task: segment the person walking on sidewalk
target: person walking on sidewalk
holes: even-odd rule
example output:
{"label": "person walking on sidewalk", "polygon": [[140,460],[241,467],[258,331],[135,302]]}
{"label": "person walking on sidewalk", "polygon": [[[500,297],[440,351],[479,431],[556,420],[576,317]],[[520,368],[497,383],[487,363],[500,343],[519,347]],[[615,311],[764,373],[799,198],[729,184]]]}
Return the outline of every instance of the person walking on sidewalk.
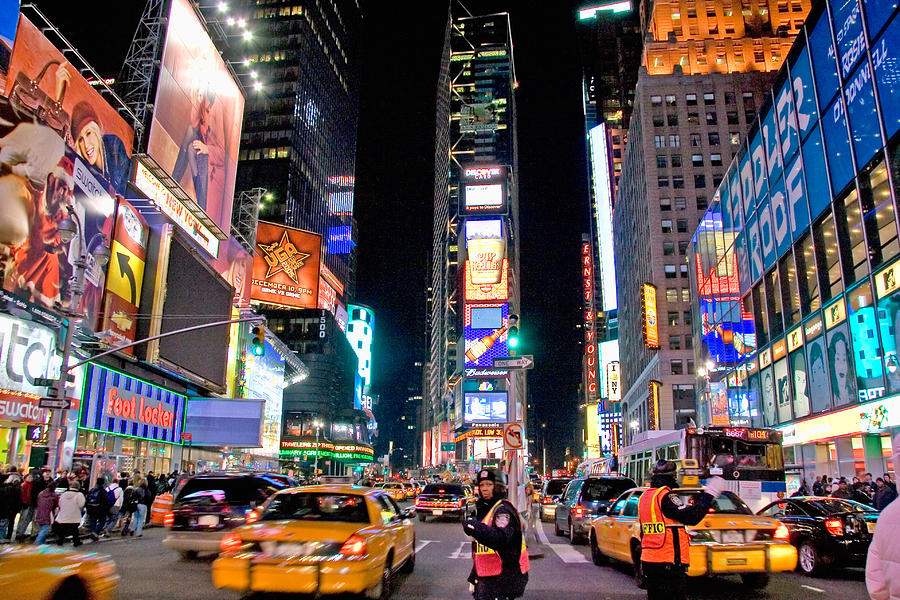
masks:
{"label": "person walking on sidewalk", "polygon": [[35,505],[34,501],[33,492],[35,473],[30,473],[25,476],[20,489],[20,494],[21,506],[18,523],[16,530],[16,541],[21,541],[25,539],[27,530],[30,525],[33,518]]}
{"label": "person walking on sidewalk", "polygon": [[109,496],[106,486],[105,478],[101,477],[96,479],[96,484],[87,494],[85,506],[89,520],[90,537],[95,541],[99,540],[99,535],[107,522],[110,507]]}
{"label": "person walking on sidewalk", "polygon": [[113,479],[107,488],[108,497],[112,499],[112,503],[109,508],[108,520],[105,526],[105,534],[111,535],[119,519],[120,512],[124,501],[124,492],[117,481]]}
{"label": "person walking on sidewalk", "polygon": [[76,478],[70,476],[67,481],[69,488],[60,495],[58,505],[58,512],[56,516],[57,540],[58,545],[62,545],[67,537],[71,536],[75,547],[80,546],[79,525],[82,518],[82,510],[85,506],[85,497],[81,490]]}
{"label": "person walking on sidewalk", "polygon": [[143,526],[146,521],[147,515],[152,502],[151,497],[148,491],[148,485],[146,479],[142,479],[134,491],[135,499],[137,503],[132,534],[138,537],[142,537]]}
{"label": "person walking on sidewalk", "polygon": [[[46,486],[38,495],[35,507],[35,511],[34,520],[39,529],[35,543],[39,545],[44,544],[50,532],[53,521],[54,514],[59,509],[59,498],[52,486]],[[45,471],[48,475],[50,471]]]}
{"label": "person walking on sidewalk", "polygon": [[15,519],[21,507],[21,491],[22,479],[15,466],[8,466],[5,478],[0,483],[0,540],[13,540],[13,535]]}

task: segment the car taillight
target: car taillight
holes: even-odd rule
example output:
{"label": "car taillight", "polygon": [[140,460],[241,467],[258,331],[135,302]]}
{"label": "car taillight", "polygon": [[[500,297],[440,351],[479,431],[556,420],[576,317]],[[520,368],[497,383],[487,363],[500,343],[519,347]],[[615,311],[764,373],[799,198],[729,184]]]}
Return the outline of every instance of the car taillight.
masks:
{"label": "car taillight", "polygon": [[844,534],[843,527],[843,522],[839,519],[826,519],[824,523],[827,531],[832,535],[837,536],[841,536]]}
{"label": "car taillight", "polygon": [[546,497],[542,499],[541,502],[544,505],[548,505],[552,503],[552,499],[547,497]]}
{"label": "car taillight", "polygon": [[466,501],[464,498],[462,498],[458,500],[458,505],[459,507],[463,507],[465,505]]}
{"label": "car taillight", "polygon": [[256,523],[259,519],[259,514],[256,510],[251,510],[246,513],[245,518],[246,523],[249,524]]}
{"label": "car taillight", "polygon": [[174,512],[169,512],[164,515],[163,522],[164,526],[168,528],[172,527],[174,523]]}
{"label": "car taillight", "polygon": [[236,552],[240,550],[243,544],[241,539],[238,534],[230,533],[223,537],[220,543],[220,548],[222,552]]}
{"label": "car taillight", "polygon": [[774,532],[773,537],[776,540],[789,540],[789,531],[785,524],[781,523]]}
{"label": "car taillight", "polygon": [[367,544],[364,538],[356,534],[354,534],[344,542],[340,549],[339,554],[346,556],[361,556],[365,554],[367,549]]}
{"label": "car taillight", "polygon": [[581,506],[575,506],[573,510],[573,513],[576,518],[582,518],[584,513],[584,508]]}

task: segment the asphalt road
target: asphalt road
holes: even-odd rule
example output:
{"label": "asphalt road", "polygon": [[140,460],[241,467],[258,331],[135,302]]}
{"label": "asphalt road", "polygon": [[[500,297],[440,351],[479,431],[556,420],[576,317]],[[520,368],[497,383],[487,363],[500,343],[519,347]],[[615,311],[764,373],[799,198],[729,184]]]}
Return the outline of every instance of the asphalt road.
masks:
{"label": "asphalt road", "polygon": [[[121,600],[237,600],[240,594],[213,588],[210,575],[211,556],[186,562],[160,544],[165,532],[157,527],[145,530],[144,538],[115,538],[83,546],[82,550],[106,552],[114,558],[121,577],[118,596]],[[588,600],[646,598],[646,593],[634,586],[628,566],[598,567],[592,564],[588,546],[571,546],[566,538],[555,537],[550,524],[544,524],[538,538],[542,543],[530,548],[531,553],[543,552],[544,557],[532,559],[529,584],[524,598],[528,600]],[[394,584],[394,598],[398,600],[463,600],[470,597],[465,580],[471,568],[470,545],[458,522],[429,519],[425,524],[415,520],[417,536],[417,563],[415,572],[407,576],[398,576]],[[691,598],[741,600],[761,599],[778,600],[819,599],[864,600],[868,599],[862,569],[837,570],[824,578],[808,578],[794,573],[773,575],[770,585],[762,592],[751,592],[744,589],[737,577],[691,580]]]}

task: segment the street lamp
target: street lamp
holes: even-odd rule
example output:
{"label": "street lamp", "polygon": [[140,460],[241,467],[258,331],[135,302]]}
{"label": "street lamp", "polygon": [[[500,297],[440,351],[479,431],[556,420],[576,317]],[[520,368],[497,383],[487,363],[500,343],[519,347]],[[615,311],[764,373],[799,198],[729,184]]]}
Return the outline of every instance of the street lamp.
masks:
{"label": "street lamp", "polygon": [[[66,399],[66,388],[73,333],[76,319],[83,318],[77,311],[84,291],[85,272],[89,262],[89,250],[92,246],[96,249],[90,254],[98,266],[103,267],[109,262],[110,252],[105,234],[97,233],[85,245],[83,234],[83,229],[80,219],[72,206],[67,206],[68,215],[57,225],[57,232],[62,243],[69,244],[77,237],[78,241],[77,257],[74,263],[74,272],[69,281],[70,300],[67,308],[62,311],[67,320],[66,333],[62,351],[62,365],[59,377],[53,382],[53,386],[49,391],[50,396],[60,399]],[[59,466],[60,460],[61,428],[64,415],[68,413],[67,409],[52,409],[50,419],[48,457],[47,463],[53,473]]]}
{"label": "street lamp", "polygon": [[546,454],[545,437],[546,423],[541,423],[541,442],[543,465],[543,476],[546,480],[547,470],[547,463]]}
{"label": "street lamp", "polygon": [[318,462],[319,456],[321,449],[319,446],[319,442],[320,430],[324,426],[322,422],[318,420],[313,421],[313,425],[316,429],[316,450],[314,472],[314,476],[318,476]]}

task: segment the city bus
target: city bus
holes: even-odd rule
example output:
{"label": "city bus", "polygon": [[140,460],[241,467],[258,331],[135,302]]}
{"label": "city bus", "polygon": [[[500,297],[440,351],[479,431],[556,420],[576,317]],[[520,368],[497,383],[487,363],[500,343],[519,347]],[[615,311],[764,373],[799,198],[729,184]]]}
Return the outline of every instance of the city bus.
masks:
{"label": "city bus", "polygon": [[632,444],[620,451],[620,472],[642,485],[648,483],[654,465],[661,459],[676,461],[691,459],[697,460],[701,485],[711,476],[719,475],[728,483],[728,489],[742,498],[755,512],[770,502],[786,496],[785,472],[782,449],[782,433],[773,429],[757,429],[738,427],[699,427],[679,430],[653,430],[637,434]]}

